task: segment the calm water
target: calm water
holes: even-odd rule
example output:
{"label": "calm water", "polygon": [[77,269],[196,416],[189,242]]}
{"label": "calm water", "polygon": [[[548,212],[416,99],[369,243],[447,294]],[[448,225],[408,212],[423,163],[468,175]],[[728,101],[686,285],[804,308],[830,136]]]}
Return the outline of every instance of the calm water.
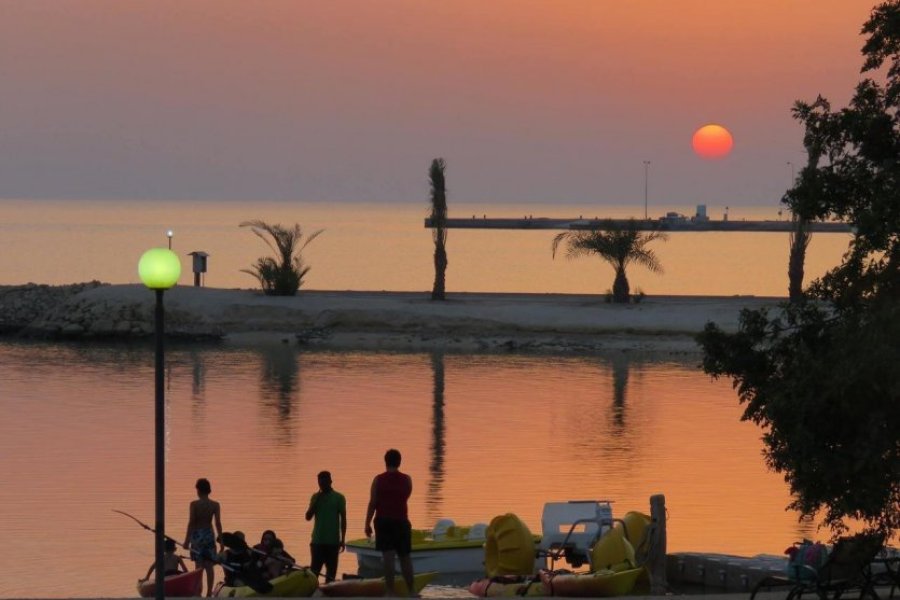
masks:
{"label": "calm water", "polygon": [[[307,232],[322,228],[327,231],[309,246],[305,256],[312,269],[305,284],[311,289],[416,291],[432,289],[433,271],[431,234],[423,226],[427,205],[379,203],[166,202],[0,201],[0,237],[6,250],[0,254],[0,285],[32,282],[59,284],[97,279],[113,283],[138,282],[136,264],[144,249],[166,244],[165,230],[174,230],[173,248],[182,254],[201,249],[211,254],[206,284],[215,287],[255,287],[255,279],[240,272],[269,250],[263,242],[237,224],[250,218],[289,224],[300,222]],[[781,233],[707,233],[672,233],[668,242],[653,245],[666,271],[662,276],[634,267],[629,270],[631,285],[650,294],[685,294],[785,296],[787,287],[788,234]],[[448,243],[449,265],[447,280],[448,291],[603,293],[612,286],[613,270],[596,258],[573,260],[550,257],[554,231],[450,230]],[[545,217],[643,216],[642,208],[552,204],[513,206],[467,205],[450,201],[450,216]],[[815,234],[809,247],[806,269],[807,281],[837,264],[850,238],[845,234]],[[778,219],[777,208],[731,208],[730,219]],[[651,216],[672,210],[693,215],[694,206],[651,207]],[[191,284],[190,262],[185,258],[182,284]],[[708,206],[708,215],[719,220],[725,207]]]}
{"label": "calm water", "polygon": [[[404,454],[404,468],[415,480],[410,514],[415,526],[428,527],[443,516],[464,525],[514,511],[537,532],[544,501],[609,498],[619,515],[631,509],[648,510],[648,496],[664,492],[669,510],[669,551],[703,550],[745,554],[778,553],[800,536],[815,536],[814,529],[783,509],[789,500],[784,482],[763,466],[758,429],[738,420],[740,410],[728,382],[712,382],[690,362],[661,362],[599,357],[581,358],[364,353],[300,353],[284,345],[249,349],[171,347],[167,355],[167,524],[175,537],[183,535],[195,479],[203,475],[213,481],[213,497],[222,502],[225,530],[241,529],[254,539],[266,528],[274,528],[301,562],[308,560],[309,525],[302,518],[319,469],[332,470],[336,488],[348,496],[349,537],[361,537],[370,478],[381,470],[384,449],[396,445]],[[0,411],[4,416],[0,430],[0,529],[9,552],[0,576],[0,596],[127,596],[153,559],[153,537],[111,509],[125,510],[150,523],[153,517],[153,360],[149,346],[92,347],[1,342],[0,347]],[[356,562],[345,554],[340,571],[353,572]]]}

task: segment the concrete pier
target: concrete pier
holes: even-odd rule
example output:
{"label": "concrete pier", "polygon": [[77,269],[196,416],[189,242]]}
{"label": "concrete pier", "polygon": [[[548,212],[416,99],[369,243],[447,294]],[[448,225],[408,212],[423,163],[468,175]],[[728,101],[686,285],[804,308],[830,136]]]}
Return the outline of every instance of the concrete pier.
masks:
{"label": "concrete pier", "polygon": [[[665,217],[657,219],[612,219],[596,218],[592,219],[538,218],[490,218],[473,216],[472,218],[451,218],[446,220],[446,229],[506,229],[529,230],[586,230],[607,227],[623,229],[633,226],[642,231],[689,232],[774,232],[789,233],[794,229],[794,223],[789,220],[725,220],[697,219],[693,217]],[[808,224],[807,230],[814,233],[853,233],[852,225],[844,222],[826,222],[816,221]],[[425,218],[424,223],[425,228],[433,228],[431,218]]]}

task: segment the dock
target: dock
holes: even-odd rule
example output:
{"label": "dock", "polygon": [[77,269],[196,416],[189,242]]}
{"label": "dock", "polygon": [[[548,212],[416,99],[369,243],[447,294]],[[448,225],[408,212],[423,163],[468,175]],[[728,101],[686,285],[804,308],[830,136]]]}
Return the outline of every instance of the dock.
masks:
{"label": "dock", "polygon": [[[448,218],[445,225],[446,229],[504,229],[527,230],[586,230],[608,228],[625,229],[633,227],[640,231],[684,232],[773,232],[790,233],[794,228],[794,223],[789,220],[714,220],[706,218],[686,217],[663,217],[656,219],[584,218],[534,218],[530,217],[516,218],[491,218],[474,216],[470,218]],[[847,222],[813,221],[808,224],[807,230],[814,233],[842,233],[849,234],[853,232],[853,226]],[[425,228],[434,228],[431,218],[425,218],[424,223]]]}

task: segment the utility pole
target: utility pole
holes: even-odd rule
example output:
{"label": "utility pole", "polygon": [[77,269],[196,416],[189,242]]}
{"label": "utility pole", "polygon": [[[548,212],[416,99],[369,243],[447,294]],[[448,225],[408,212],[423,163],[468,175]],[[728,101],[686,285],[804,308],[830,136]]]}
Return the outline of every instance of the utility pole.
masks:
{"label": "utility pole", "polygon": [[648,218],[648,177],[650,162],[649,160],[643,160],[644,170],[644,193],[645,215],[645,220],[649,219]]}

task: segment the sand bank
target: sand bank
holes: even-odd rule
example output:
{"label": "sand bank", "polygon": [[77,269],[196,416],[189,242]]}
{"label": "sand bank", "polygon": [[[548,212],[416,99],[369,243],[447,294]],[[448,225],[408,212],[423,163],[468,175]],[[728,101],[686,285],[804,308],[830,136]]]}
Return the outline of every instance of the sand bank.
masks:
{"label": "sand bank", "polygon": [[[433,302],[425,292],[302,291],[295,297],[271,297],[254,290],[199,288],[180,286],[165,293],[167,332],[173,336],[216,339],[231,344],[294,343],[310,347],[339,348],[468,351],[504,351],[580,353],[615,351],[698,353],[694,337],[711,320],[727,331],[735,331],[742,308],[777,308],[780,298],[742,297],[648,296],[640,304],[618,305],[606,303],[602,296],[584,295],[481,293],[450,293],[447,301]],[[26,334],[59,337],[145,337],[151,334],[154,294],[141,285],[102,285],[74,294],[21,329]]]}

